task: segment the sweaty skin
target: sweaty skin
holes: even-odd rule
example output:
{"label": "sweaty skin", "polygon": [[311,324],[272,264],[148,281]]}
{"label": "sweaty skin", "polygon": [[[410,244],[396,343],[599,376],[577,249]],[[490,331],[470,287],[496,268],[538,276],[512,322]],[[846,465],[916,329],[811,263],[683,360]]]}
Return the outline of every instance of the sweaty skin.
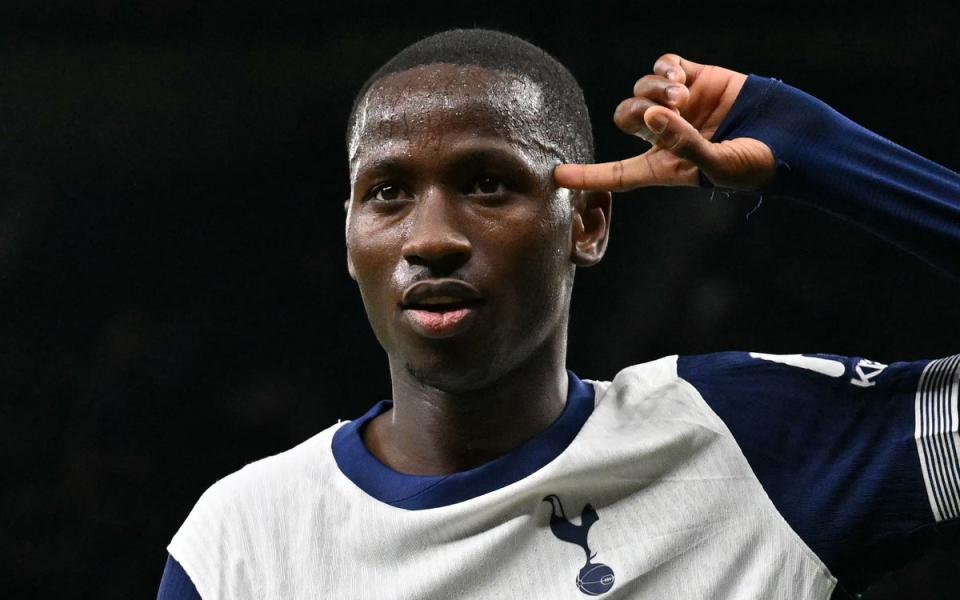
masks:
{"label": "sweaty skin", "polygon": [[[418,474],[445,474],[469,469],[507,453],[545,429],[561,414],[566,396],[565,356],[568,312],[575,267],[593,265],[603,257],[609,228],[610,192],[648,185],[697,185],[699,171],[718,185],[754,190],[770,182],[776,170],[772,152],[764,143],[747,138],[714,143],[709,139],[733,104],[747,76],[727,69],[698,64],[667,53],[654,64],[654,73],[641,78],[614,116],[618,126],[655,144],[649,151],[630,159],[595,165],[563,164],[549,127],[563,126],[540,118],[541,91],[525,79],[477,67],[431,65],[387,76],[371,88],[362,104],[349,140],[351,190],[346,225],[348,267],[359,287],[372,328],[389,358],[395,407],[374,420],[364,432],[364,442],[375,456],[397,471]],[[408,293],[417,282],[432,282],[434,298]]]}
{"label": "sweaty skin", "polygon": [[[497,73],[495,78],[469,75],[492,72],[485,69],[450,65],[429,65],[389,76],[370,89],[361,102],[349,136],[348,156],[351,168],[351,183],[355,182],[358,154],[361,142],[378,136],[384,141],[408,141],[415,129],[422,129],[427,121],[460,116],[472,105],[479,103],[480,110],[490,112],[489,117],[477,121],[477,125],[512,143],[543,154],[540,158],[557,161],[562,159],[551,140],[546,123],[541,119],[542,91],[539,85],[524,78],[505,73]],[[442,128],[431,128],[431,133],[438,135],[438,144],[446,132]],[[405,81],[415,83],[414,87],[407,87]]]}
{"label": "sweaty skin", "polygon": [[470,469],[511,451],[549,426],[562,412],[567,395],[566,344],[570,295],[576,266],[587,266],[601,259],[607,240],[610,194],[572,191],[556,186],[552,172],[562,157],[541,118],[539,86],[522,78],[481,68],[440,64],[394,73],[375,84],[362,102],[349,142],[351,189],[346,222],[348,269],[356,280],[374,333],[388,354],[394,406],[367,426],[363,442],[380,461],[398,471],[415,474],[444,474]]}

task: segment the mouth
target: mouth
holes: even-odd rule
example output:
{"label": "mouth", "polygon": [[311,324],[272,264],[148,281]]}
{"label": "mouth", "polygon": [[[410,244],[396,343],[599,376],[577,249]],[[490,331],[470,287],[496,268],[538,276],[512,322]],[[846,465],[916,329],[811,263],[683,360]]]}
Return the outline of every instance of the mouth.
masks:
{"label": "mouth", "polygon": [[458,280],[430,280],[416,283],[406,289],[403,294],[400,306],[405,317],[416,332],[428,338],[445,338],[453,336],[468,329],[483,302],[483,298],[473,286]]}

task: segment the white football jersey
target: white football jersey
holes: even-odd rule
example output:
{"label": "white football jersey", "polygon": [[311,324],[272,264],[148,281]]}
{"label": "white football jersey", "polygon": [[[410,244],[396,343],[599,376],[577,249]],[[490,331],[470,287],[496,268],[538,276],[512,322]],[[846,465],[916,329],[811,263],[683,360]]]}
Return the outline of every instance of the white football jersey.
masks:
{"label": "white football jersey", "polygon": [[258,461],[216,483],[203,495],[167,549],[205,599],[376,598],[380,599],[537,598],[765,599],[827,599],[837,587],[836,572],[861,587],[873,563],[891,564],[919,533],[960,515],[960,439],[957,435],[960,357],[886,365],[863,359],[827,355],[785,356],[731,352],[689,357],[669,357],[623,370],[610,382],[583,382],[571,373],[567,406],[554,424],[515,451],[473,470],[445,476],[425,477],[397,473],[377,461],[362,444],[362,427],[392,405],[382,401],[359,420],[335,425],[287,452]]}
{"label": "white football jersey", "polygon": [[592,386],[587,420],[563,450],[529,475],[480,495],[433,508],[403,509],[372,496],[346,475],[332,452],[335,434],[349,424],[340,423],[286,452],[252,464],[218,482],[204,494],[167,549],[186,570],[204,600],[286,598],[580,598],[602,594],[605,598],[663,598],[826,599],[837,582],[822,562],[785,521],[764,490],[727,427],[692,385],[678,376],[676,356],[625,369],[611,382],[571,382],[571,398],[562,418],[544,434],[548,436],[576,408],[574,386]]}

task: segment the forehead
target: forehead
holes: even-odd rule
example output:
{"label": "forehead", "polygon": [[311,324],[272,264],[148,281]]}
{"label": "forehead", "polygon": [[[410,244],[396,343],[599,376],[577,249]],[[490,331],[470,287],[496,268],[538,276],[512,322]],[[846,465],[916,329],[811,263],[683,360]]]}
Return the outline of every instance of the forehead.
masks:
{"label": "forehead", "polygon": [[359,104],[349,138],[349,157],[352,168],[372,155],[381,154],[391,148],[442,144],[451,137],[496,138],[507,141],[522,151],[552,154],[556,152],[546,133],[543,121],[543,98],[540,86],[528,78],[475,66],[435,64],[391,74],[373,85]]}

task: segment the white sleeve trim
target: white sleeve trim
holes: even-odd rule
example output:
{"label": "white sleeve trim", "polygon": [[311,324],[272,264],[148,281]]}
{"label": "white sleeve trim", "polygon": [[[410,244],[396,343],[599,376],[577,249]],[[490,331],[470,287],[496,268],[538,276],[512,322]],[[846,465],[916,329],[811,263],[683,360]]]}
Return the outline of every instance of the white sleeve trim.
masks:
{"label": "white sleeve trim", "polygon": [[929,362],[920,378],[916,395],[915,415],[916,419],[915,436],[921,467],[928,498],[935,520],[939,522],[960,517],[960,435],[958,431],[958,398],[960,394],[960,355]]}

